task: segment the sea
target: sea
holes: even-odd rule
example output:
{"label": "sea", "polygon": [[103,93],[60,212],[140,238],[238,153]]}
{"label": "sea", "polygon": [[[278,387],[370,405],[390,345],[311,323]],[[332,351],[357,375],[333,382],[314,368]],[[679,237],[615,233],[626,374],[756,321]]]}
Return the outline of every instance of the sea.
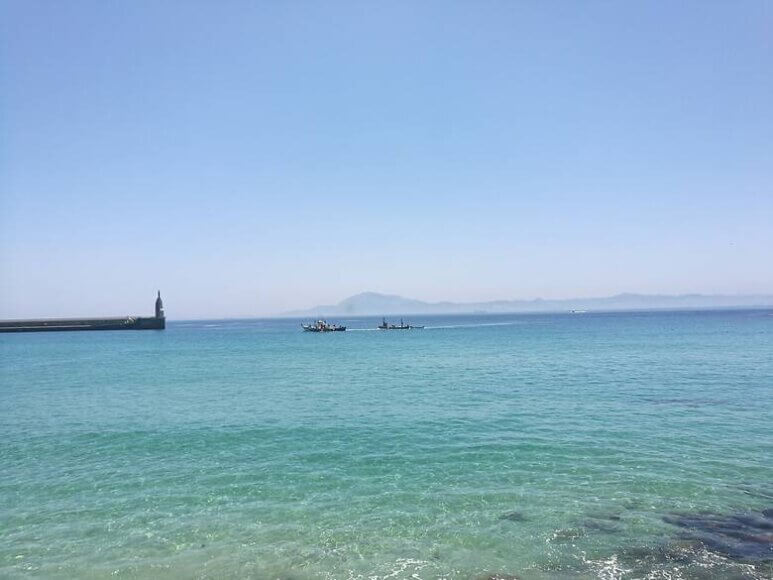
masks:
{"label": "sea", "polygon": [[773,310],[730,311],[533,314],[405,317],[424,330],[378,331],[379,318],[336,318],[348,331],[322,334],[303,333],[298,319],[169,321],[166,331],[61,332],[0,335],[0,578],[363,579],[773,579]]}

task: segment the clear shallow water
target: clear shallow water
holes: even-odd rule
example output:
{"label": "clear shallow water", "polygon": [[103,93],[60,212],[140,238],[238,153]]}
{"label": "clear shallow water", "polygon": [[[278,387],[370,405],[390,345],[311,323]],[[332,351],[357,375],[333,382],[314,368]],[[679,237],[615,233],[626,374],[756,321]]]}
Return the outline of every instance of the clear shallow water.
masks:
{"label": "clear shallow water", "polygon": [[171,322],[165,332],[113,332],[0,335],[0,577],[121,578],[491,578],[763,578],[773,574],[773,311],[734,312],[410,317],[427,330],[378,332],[375,319],[338,320],[359,331],[318,335],[300,332],[298,320]]}

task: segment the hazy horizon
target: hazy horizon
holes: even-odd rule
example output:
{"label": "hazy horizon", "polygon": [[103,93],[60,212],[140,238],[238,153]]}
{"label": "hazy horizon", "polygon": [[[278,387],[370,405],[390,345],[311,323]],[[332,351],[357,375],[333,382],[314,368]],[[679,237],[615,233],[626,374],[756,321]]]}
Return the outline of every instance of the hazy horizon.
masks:
{"label": "hazy horizon", "polygon": [[[582,296],[551,298],[539,297],[458,302],[446,300],[426,301],[407,296],[369,291],[364,291],[341,299],[329,304],[305,305],[281,312],[263,313],[246,312],[216,316],[181,315],[173,310],[170,315],[168,304],[169,296],[165,297],[167,319],[178,321],[238,319],[302,318],[326,316],[366,317],[420,314],[429,316],[468,314],[530,314],[560,312],[587,308],[586,312],[631,312],[639,310],[708,310],[773,308],[773,294],[731,294],[711,295],[699,293],[679,294],[655,294],[623,293],[605,296]],[[153,316],[151,309],[147,303],[138,307],[133,311],[118,309],[114,311],[80,311],[54,315],[27,315],[7,319],[66,318],[136,315],[143,316]],[[414,303],[408,309],[400,306],[378,306],[385,298],[387,304],[393,299],[397,304]],[[365,310],[350,309],[349,303],[357,303],[360,309],[364,303],[377,306],[365,306]]]}
{"label": "hazy horizon", "polygon": [[265,316],[337,301],[366,290],[427,301],[476,302],[648,294],[773,294],[773,82],[769,32],[773,19],[769,3],[720,4],[655,2],[641,5],[461,3],[195,4],[69,2],[65,4],[9,1],[0,10],[0,318],[149,314],[158,288],[173,319]]}

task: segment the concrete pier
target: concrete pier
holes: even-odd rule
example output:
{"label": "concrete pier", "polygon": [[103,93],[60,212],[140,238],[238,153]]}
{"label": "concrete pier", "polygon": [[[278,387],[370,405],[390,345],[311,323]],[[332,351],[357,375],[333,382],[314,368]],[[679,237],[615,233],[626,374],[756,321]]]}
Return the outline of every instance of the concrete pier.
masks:
{"label": "concrete pier", "polygon": [[50,319],[10,320],[0,321],[0,333],[23,332],[68,331],[103,330],[160,330],[165,329],[165,316],[159,290],[155,305],[155,317],[137,317],[133,316],[119,317],[71,319]]}

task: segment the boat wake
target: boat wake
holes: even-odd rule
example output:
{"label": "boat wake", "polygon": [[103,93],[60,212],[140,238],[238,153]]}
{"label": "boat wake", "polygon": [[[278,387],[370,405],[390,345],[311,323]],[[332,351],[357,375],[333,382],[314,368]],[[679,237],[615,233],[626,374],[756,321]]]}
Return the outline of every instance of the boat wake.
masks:
{"label": "boat wake", "polygon": [[483,323],[462,324],[454,325],[445,325],[429,326],[425,326],[425,329],[429,330],[436,329],[444,329],[467,328],[483,327],[498,326],[508,326],[524,324],[524,321],[511,321],[509,322]]}

